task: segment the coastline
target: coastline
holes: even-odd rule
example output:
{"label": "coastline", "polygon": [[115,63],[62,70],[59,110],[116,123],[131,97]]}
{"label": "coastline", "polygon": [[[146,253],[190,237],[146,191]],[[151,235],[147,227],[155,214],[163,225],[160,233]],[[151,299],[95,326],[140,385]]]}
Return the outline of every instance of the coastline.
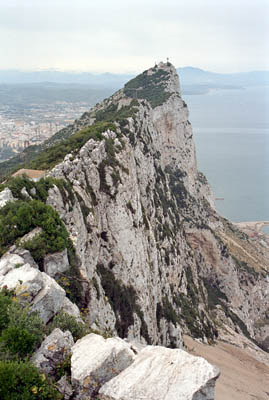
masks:
{"label": "coastline", "polygon": [[261,231],[264,226],[269,227],[269,221],[247,221],[245,222],[233,222],[233,224],[255,241],[259,241],[262,246],[269,249],[269,233]]}

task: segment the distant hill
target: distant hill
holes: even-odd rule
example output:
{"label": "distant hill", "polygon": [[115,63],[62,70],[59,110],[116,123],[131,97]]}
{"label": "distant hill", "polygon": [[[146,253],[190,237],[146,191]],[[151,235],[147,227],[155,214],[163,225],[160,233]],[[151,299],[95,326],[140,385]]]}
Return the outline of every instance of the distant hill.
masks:
{"label": "distant hill", "polygon": [[248,86],[260,86],[269,85],[269,71],[254,71],[242,73],[237,73],[223,74],[207,71],[189,66],[189,67],[178,68],[177,70],[179,75],[183,93],[186,94],[202,94],[206,93],[210,89],[231,89],[240,88]]}
{"label": "distant hill", "polygon": [[[98,88],[112,88],[116,89],[121,87],[134,76],[130,74],[116,74],[108,73],[96,74],[88,72],[74,72],[49,70],[33,71],[7,70],[0,70],[0,84],[31,84],[44,83],[86,85]],[[234,73],[224,74],[212,72],[189,66],[185,67],[177,68],[182,86],[197,85],[227,86],[264,85],[269,85],[269,71],[255,71],[240,73]]]}
{"label": "distant hill", "polygon": [[0,84],[21,84],[44,83],[46,82],[62,84],[77,84],[90,85],[94,88],[112,88],[116,89],[123,86],[133,75],[105,73],[101,74],[95,74],[87,72],[78,72],[56,71],[51,70],[31,71],[9,70],[0,70]]}
{"label": "distant hill", "polygon": [[50,103],[58,101],[63,101],[71,103],[82,102],[86,102],[93,105],[98,102],[111,95],[118,88],[108,87],[97,87],[92,85],[86,84],[67,83],[67,84],[62,83],[40,82],[41,83],[7,84],[0,84],[0,105],[8,105],[13,107],[22,104],[22,105],[34,103],[39,104],[51,102]]}

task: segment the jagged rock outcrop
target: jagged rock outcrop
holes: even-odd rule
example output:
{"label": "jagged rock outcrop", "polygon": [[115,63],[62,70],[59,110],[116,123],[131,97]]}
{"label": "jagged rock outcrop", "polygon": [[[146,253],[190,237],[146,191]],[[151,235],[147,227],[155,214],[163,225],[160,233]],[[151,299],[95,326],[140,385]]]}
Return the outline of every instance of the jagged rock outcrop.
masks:
{"label": "jagged rock outcrop", "polygon": [[101,400],[136,400],[140,399],[155,400],[213,400],[215,383],[219,375],[219,370],[202,358],[189,355],[187,352],[178,349],[173,350],[158,346],[148,346],[136,356],[135,362],[117,376],[105,384],[100,390],[98,395]]}
{"label": "jagged rock outcrop", "polygon": [[39,269],[38,268],[38,266],[34,260],[29,250],[26,250],[26,249],[14,246],[12,246],[8,252],[8,254],[15,255],[15,254],[21,257],[22,257],[24,264],[28,264],[33,268]]}
{"label": "jagged rock outcrop", "polygon": [[250,337],[258,339],[257,322],[264,317],[267,307],[265,299],[254,295],[268,289],[266,257],[252,259],[253,244],[235,227],[216,213],[212,193],[203,174],[198,172],[191,126],[188,120],[188,109],[180,94],[178,77],[173,65],[160,63],[126,84],[125,88],[84,114],[80,122],[80,127],[91,128],[89,140],[80,148],[75,148],[50,172],[51,176],[64,179],[71,184],[71,193],[64,192],[56,186],[50,189],[47,203],[56,209],[64,222],[76,249],[80,262],[80,272],[84,280],[89,282],[88,322],[121,336],[150,343],[178,347],[182,346],[182,331],[188,331],[193,336],[211,341],[215,339],[222,324],[228,324],[232,329]]}
{"label": "jagged rock outcrop", "polygon": [[74,341],[72,335],[69,331],[62,332],[59,328],[55,328],[52,332],[42,343],[39,349],[35,353],[31,361],[44,373],[48,376],[52,376],[57,373],[57,369],[61,366],[63,362],[71,353],[71,348],[74,344]]}

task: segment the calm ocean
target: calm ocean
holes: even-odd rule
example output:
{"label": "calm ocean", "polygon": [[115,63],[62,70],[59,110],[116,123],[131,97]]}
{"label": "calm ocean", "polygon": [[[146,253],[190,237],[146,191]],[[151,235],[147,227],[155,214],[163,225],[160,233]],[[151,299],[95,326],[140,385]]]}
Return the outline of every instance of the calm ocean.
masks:
{"label": "calm ocean", "polygon": [[217,210],[224,216],[235,222],[264,220],[269,221],[269,118],[268,112],[269,96],[269,88],[258,87],[245,90],[237,90],[217,91],[207,95],[183,96],[187,103],[190,111],[190,121],[192,122],[197,154],[198,167],[207,177],[216,197],[225,198],[216,202]]}

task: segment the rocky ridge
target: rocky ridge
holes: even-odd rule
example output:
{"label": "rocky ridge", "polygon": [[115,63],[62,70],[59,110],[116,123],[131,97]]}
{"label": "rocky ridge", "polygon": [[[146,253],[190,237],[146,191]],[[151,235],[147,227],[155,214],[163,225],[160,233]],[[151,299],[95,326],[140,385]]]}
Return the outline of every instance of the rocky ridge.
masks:
{"label": "rocky ridge", "polygon": [[[79,305],[83,312],[86,324],[93,329],[145,344],[183,348],[183,333],[188,333],[195,338],[211,343],[218,338],[233,342],[235,336],[242,347],[251,345],[264,362],[269,358],[258,346],[268,349],[268,306],[266,300],[268,289],[268,254],[255,246],[239,229],[216,213],[212,193],[205,177],[197,169],[194,143],[186,105],[181,97],[178,76],[172,64],[160,63],[127,83],[124,88],[92,109],[57,137],[66,139],[39,155],[33,165],[40,168],[53,167],[49,172],[50,180],[46,187],[46,204],[56,210],[64,224],[72,244],[57,254],[47,254],[37,266],[29,253],[22,254],[22,239],[1,258],[0,286],[15,289],[20,294],[27,293],[27,300],[34,310],[39,310],[46,323],[60,310],[64,310],[79,319],[78,307],[66,297],[72,279],[77,282],[80,293]],[[19,195],[32,200],[39,187],[22,188]],[[17,196],[6,188],[1,193],[2,206]],[[53,288],[53,294],[47,304],[41,294]],[[211,399],[213,395],[211,390],[197,398]],[[76,273],[67,279],[66,271],[72,271],[75,265]],[[103,392],[104,399],[114,398],[111,393]],[[132,396],[127,389],[126,396]],[[44,305],[38,309],[36,304]]]}
{"label": "rocky ridge", "polygon": [[[102,134],[103,140],[90,139],[79,151],[70,154],[50,172],[52,176],[69,180],[76,195],[73,205],[70,199],[64,199],[57,187],[50,189],[48,201],[60,214],[69,232],[81,261],[81,275],[91,283],[88,322],[123,336],[158,344],[180,346],[182,330],[186,329],[194,336],[209,340],[217,337],[220,325],[226,325],[253,338],[260,339],[256,321],[261,321],[268,311],[263,295],[258,299],[255,293],[267,293],[268,282],[265,257],[255,264],[246,250],[252,246],[247,237],[216,213],[212,194],[205,177],[197,171],[194,143],[186,105],[180,95],[178,76],[172,65],[160,64],[131,81],[123,89],[91,110],[82,120],[93,126],[100,120],[114,123],[114,129],[107,130]],[[118,292],[133,311],[123,310],[113,291]],[[234,237],[243,250],[240,254],[229,245]],[[159,97],[159,101],[151,102],[155,91]],[[147,93],[148,86],[153,87],[152,92]]]}

